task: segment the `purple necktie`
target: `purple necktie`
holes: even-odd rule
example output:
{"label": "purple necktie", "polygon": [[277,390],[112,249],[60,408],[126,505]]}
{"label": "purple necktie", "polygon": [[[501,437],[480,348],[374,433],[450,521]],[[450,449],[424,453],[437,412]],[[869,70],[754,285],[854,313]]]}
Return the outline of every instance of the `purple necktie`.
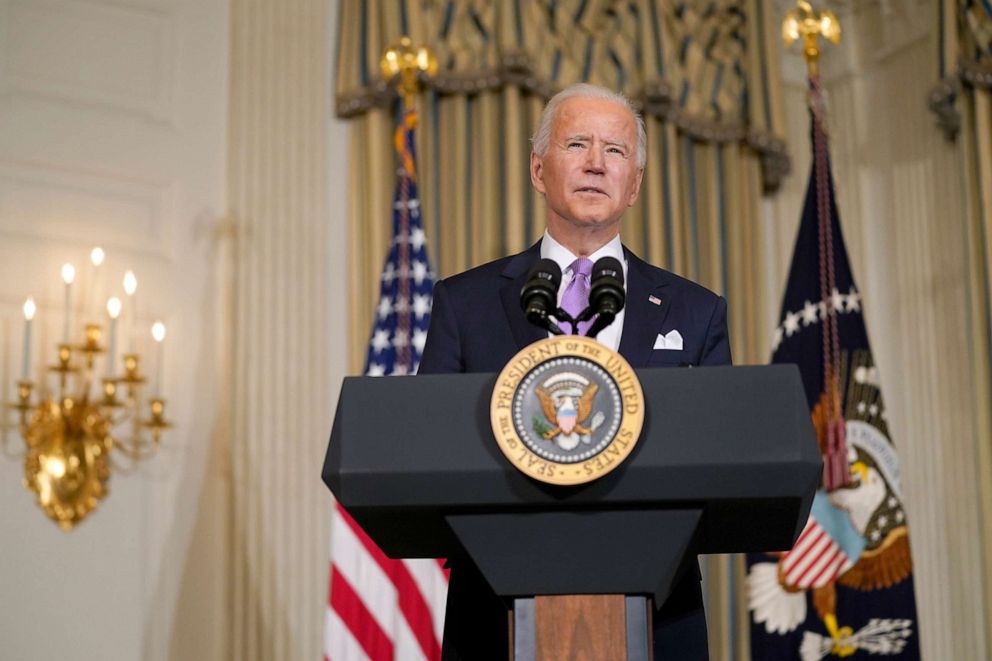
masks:
{"label": "purple necktie", "polygon": [[[590,259],[583,257],[575,260],[570,266],[572,277],[564,292],[561,304],[562,309],[568,313],[574,318],[581,314],[589,304],[590,282],[590,276],[593,264]],[[584,336],[593,322],[593,318],[579,323],[576,334]],[[565,323],[563,330],[571,330],[571,324]]]}

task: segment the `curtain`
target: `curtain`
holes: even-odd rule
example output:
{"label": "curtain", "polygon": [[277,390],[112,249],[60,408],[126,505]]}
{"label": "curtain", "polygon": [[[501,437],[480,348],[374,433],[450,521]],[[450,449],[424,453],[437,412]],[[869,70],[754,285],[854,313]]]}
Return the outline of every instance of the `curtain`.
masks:
{"label": "curtain", "polygon": [[[938,56],[939,82],[930,94],[930,105],[948,140],[956,141],[965,173],[962,189],[967,214],[969,251],[968,274],[970,340],[968,349],[971,359],[974,387],[973,394],[980,440],[976,461],[979,469],[983,528],[980,532],[983,552],[980,572],[984,579],[982,586],[986,604],[992,604],[992,5],[974,0],[942,0],[939,4],[940,39]],[[992,609],[987,609],[987,630],[992,630]]]}
{"label": "curtain", "polygon": [[[776,88],[777,64],[767,35],[775,35],[764,0],[725,0],[705,4],[650,1],[404,1],[381,3],[346,0],[341,4],[336,101],[338,115],[353,118],[351,152],[350,264],[352,369],[360,370],[388,236],[394,165],[390,139],[396,111],[395,93],[381,80],[378,61],[385,47],[404,34],[435,49],[441,69],[416,98],[421,120],[417,135],[419,181],[431,256],[436,272],[442,277],[526,248],[544,232],[543,201],[531,189],[529,177],[529,139],[544,103],[554,91],[584,80],[624,92],[644,111],[650,149],[639,206],[627,212],[621,234],[626,245],[649,261],[696,280],[733,300],[763,294],[755,280],[762,257],[757,228],[761,193],[775,190],[790,167],[783,142],[776,134],[782,123]],[[756,363],[766,359],[768,328],[748,312],[761,306],[731,307],[736,360]]]}

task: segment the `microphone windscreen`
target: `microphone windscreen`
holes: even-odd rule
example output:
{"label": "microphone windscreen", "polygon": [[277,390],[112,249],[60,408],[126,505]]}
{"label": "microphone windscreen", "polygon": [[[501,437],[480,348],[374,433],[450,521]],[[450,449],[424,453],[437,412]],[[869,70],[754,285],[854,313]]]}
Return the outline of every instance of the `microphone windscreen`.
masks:
{"label": "microphone windscreen", "polygon": [[561,269],[555,261],[547,258],[539,260],[531,270],[524,285],[521,290],[520,297],[521,307],[526,311],[536,305],[540,307],[543,312],[550,313],[554,311],[556,299],[562,276]]}
{"label": "microphone windscreen", "polygon": [[622,286],[624,282],[624,274],[622,266],[619,260],[614,257],[609,256],[605,256],[596,261],[591,272],[590,282],[592,283],[602,278],[611,278],[615,280]]}

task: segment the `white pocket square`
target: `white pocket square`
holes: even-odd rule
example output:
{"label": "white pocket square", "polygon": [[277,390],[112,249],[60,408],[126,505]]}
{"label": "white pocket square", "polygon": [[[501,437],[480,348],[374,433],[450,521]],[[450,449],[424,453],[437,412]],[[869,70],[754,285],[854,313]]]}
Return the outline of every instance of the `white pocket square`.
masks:
{"label": "white pocket square", "polygon": [[683,339],[679,331],[674,329],[665,334],[658,334],[655,341],[653,350],[682,350],[683,346]]}

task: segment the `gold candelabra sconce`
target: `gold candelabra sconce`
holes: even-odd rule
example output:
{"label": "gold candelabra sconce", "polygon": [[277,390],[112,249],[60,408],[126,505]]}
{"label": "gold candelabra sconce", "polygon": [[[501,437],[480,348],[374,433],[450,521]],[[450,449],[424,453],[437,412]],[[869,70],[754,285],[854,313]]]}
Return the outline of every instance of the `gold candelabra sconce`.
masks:
{"label": "gold candelabra sconce", "polygon": [[[86,322],[80,342],[71,342],[75,269],[68,263],[62,267],[65,298],[62,340],[56,345],[55,361],[40,368],[37,378],[31,379],[32,324],[38,307],[30,296],[23,306],[25,324],[21,379],[17,380],[17,401],[8,406],[17,411],[19,428],[23,443],[24,486],[35,494],[39,507],[66,532],[88,516],[108,493],[108,482],[113,470],[125,472],[158,450],[164,430],[172,426],[165,416],[165,401],[161,395],[165,326],[157,320],[151,330],[155,342],[153,391],[146,397],[149,381],[143,370],[141,355],[135,349],[137,279],[129,270],[122,281],[126,300],[127,346],[119,356],[117,349],[120,319],[126,305],[114,295],[106,303],[106,321],[109,329],[107,345],[103,345],[103,324]],[[94,290],[105,254],[97,247],[91,252],[90,289]]]}

